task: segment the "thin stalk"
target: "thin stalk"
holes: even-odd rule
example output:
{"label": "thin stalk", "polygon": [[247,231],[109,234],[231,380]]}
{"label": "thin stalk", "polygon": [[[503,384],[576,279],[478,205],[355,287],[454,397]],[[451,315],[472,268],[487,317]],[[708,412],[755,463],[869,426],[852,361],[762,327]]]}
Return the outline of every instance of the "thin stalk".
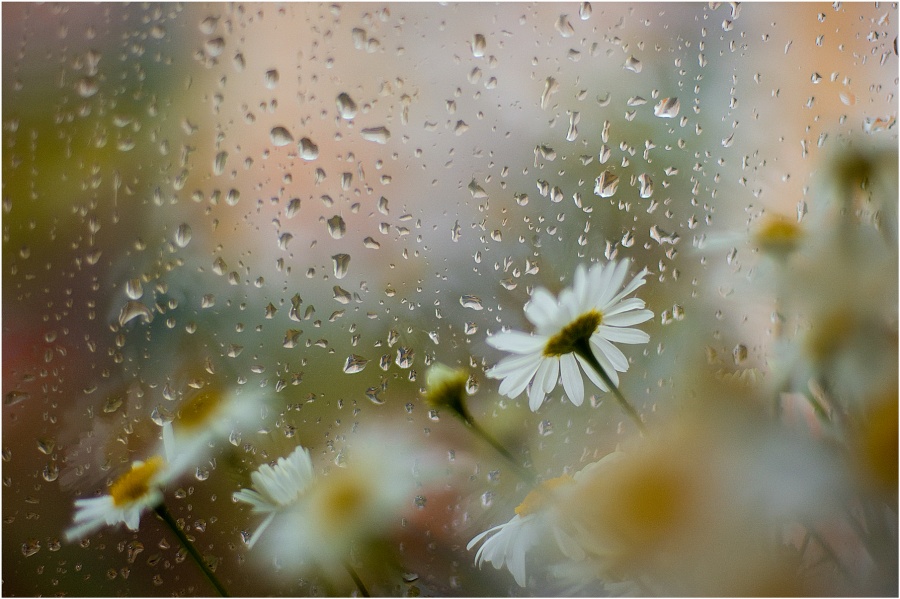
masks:
{"label": "thin stalk", "polygon": [[360,593],[363,597],[369,597],[371,596],[367,588],[353,567],[348,561],[344,560],[343,564],[348,573],[353,580],[358,589]]}
{"label": "thin stalk", "polygon": [[579,338],[575,345],[575,353],[589,364],[601,378],[610,389],[627,415],[633,420],[642,434],[646,432],[646,428],[639,415],[616,386],[599,362],[590,347],[588,339],[584,338]]}
{"label": "thin stalk", "polygon": [[521,465],[510,452],[482,427],[475,420],[463,402],[461,402],[454,406],[456,412],[467,426],[471,428],[476,435],[480,437],[495,449],[499,454],[503,456],[516,471],[519,476],[531,485],[534,485],[536,481],[535,475]]}
{"label": "thin stalk", "polygon": [[229,595],[193,544],[189,540],[184,532],[181,530],[176,521],[164,504],[160,503],[155,509],[156,514],[166,523],[176,536],[182,545],[200,568],[208,580],[215,588],[218,593],[221,597],[228,597]]}

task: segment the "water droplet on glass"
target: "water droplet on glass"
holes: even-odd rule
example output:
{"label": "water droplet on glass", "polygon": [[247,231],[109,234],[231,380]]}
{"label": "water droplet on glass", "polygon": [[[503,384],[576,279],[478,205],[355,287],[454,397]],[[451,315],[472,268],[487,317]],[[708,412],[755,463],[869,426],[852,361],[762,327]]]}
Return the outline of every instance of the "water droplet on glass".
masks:
{"label": "water droplet on glass", "polygon": [[483,306],[480,298],[474,295],[462,295],[459,300],[460,303],[463,307],[468,308],[475,310],[482,310]]}
{"label": "water droplet on glass", "polygon": [[748,348],[742,344],[737,344],[734,348],[732,353],[735,365],[739,365],[746,361],[748,357]]}
{"label": "water droplet on glass", "polygon": [[543,92],[541,96],[540,105],[542,109],[546,108],[549,104],[550,96],[556,93],[559,89],[559,82],[552,77],[548,77],[545,81],[545,84]]}
{"label": "water droplet on glass", "polygon": [[647,173],[642,173],[638,178],[639,183],[640,187],[639,193],[641,198],[648,198],[652,196],[653,192],[653,182]]}
{"label": "water droplet on glass", "polygon": [[301,204],[301,200],[298,198],[292,198],[289,202],[287,206],[285,211],[285,215],[287,218],[291,218],[296,215],[300,208]]}
{"label": "water droplet on glass", "polygon": [[395,363],[401,368],[406,369],[410,368],[414,360],[414,353],[413,349],[404,347],[398,347]]}
{"label": "water droplet on glass", "polygon": [[218,37],[209,40],[205,43],[204,47],[206,52],[208,56],[215,58],[219,56],[223,53],[225,47],[225,43],[222,37]]}
{"label": "water droplet on glass", "polygon": [[138,278],[132,278],[127,281],[125,285],[125,292],[127,297],[132,300],[137,300],[141,298],[143,294],[143,290],[141,280]]}
{"label": "water droplet on glass", "polygon": [[561,14],[556,22],[554,26],[557,32],[564,38],[569,38],[575,35],[574,29],[568,18],[568,14]]}
{"label": "water droplet on glass", "polygon": [[386,144],[391,134],[389,130],[386,127],[380,126],[378,127],[361,129],[361,135],[365,140],[381,144]]}
{"label": "water droplet on glass", "polygon": [[468,188],[474,200],[475,199],[485,199],[489,197],[486,191],[474,180],[473,178],[468,186]]}
{"label": "water droplet on glass", "polygon": [[264,76],[265,85],[268,89],[272,89],[276,87],[278,83],[279,79],[279,72],[275,69],[267,70]]}
{"label": "water droplet on glass", "polygon": [[286,232],[279,235],[278,239],[277,244],[280,250],[286,251],[288,247],[289,242],[293,239],[293,234]]}
{"label": "water droplet on glass", "polygon": [[346,360],[343,368],[343,372],[350,374],[361,372],[367,364],[368,360],[356,354],[351,354]]}
{"label": "water droplet on glass", "polygon": [[624,69],[637,73],[640,73],[642,69],[642,65],[640,60],[639,60],[632,55],[625,60]]}
{"label": "water droplet on glass", "polygon": [[222,151],[216,154],[214,162],[213,169],[215,175],[219,175],[223,174],[228,156],[228,154],[226,151]]}
{"label": "water droplet on glass", "polygon": [[336,104],[340,117],[346,120],[351,120],[357,115],[357,105],[348,94],[341,92],[336,99]]}
{"label": "water droplet on glass", "polygon": [[185,248],[190,242],[192,238],[192,230],[189,224],[183,223],[177,228],[174,239],[176,244],[181,248]]}
{"label": "water droplet on glass", "polygon": [[335,215],[326,221],[328,231],[331,237],[335,239],[340,239],[346,234],[346,223],[340,215]]}
{"label": "water droplet on glass", "polygon": [[590,2],[582,2],[579,9],[579,15],[582,20],[587,20],[591,17],[592,11],[592,7]]}
{"label": "water droplet on glass", "polygon": [[311,161],[317,159],[319,155],[319,147],[307,137],[302,137],[299,143],[300,157],[307,161]]}
{"label": "water droplet on glass", "polygon": [[225,199],[226,204],[230,206],[235,206],[239,202],[240,198],[240,193],[238,190],[231,188],[227,193]]}
{"label": "water droplet on glass", "polygon": [[123,326],[132,320],[139,317],[143,320],[144,323],[149,323],[154,319],[151,310],[146,306],[140,302],[136,301],[128,301],[121,309],[118,320],[120,326]]}
{"label": "water droplet on glass", "polygon": [[677,116],[680,110],[680,103],[678,98],[673,97],[671,98],[663,98],[654,108],[654,115],[663,118],[673,118]]}
{"label": "water droplet on glass", "polygon": [[350,261],[351,258],[349,254],[340,253],[332,256],[332,262],[334,274],[336,278],[341,279],[345,277],[349,269]]}
{"label": "water droplet on glass", "polygon": [[99,85],[94,77],[85,77],[78,80],[76,87],[77,92],[81,97],[86,98],[90,97],[96,94],[99,89]]}
{"label": "water droplet on glass", "polygon": [[333,286],[333,299],[339,303],[346,305],[352,300],[352,295],[346,290],[345,290],[339,286]]}
{"label": "water droplet on glass", "polygon": [[472,52],[474,57],[479,58],[484,56],[486,47],[486,42],[485,38],[483,34],[478,33],[474,34],[472,42]]}
{"label": "water droplet on glass", "polygon": [[21,545],[21,549],[22,553],[25,557],[29,557],[37,553],[41,549],[41,545],[39,540],[35,539],[30,539]]}
{"label": "water droplet on glass", "polygon": [[293,142],[293,137],[287,129],[281,126],[276,126],[270,130],[270,137],[272,144],[278,147],[287,145]]}
{"label": "water droplet on glass", "polygon": [[595,183],[594,193],[599,196],[604,198],[611,197],[616,193],[619,181],[619,177],[608,170],[596,178]]}

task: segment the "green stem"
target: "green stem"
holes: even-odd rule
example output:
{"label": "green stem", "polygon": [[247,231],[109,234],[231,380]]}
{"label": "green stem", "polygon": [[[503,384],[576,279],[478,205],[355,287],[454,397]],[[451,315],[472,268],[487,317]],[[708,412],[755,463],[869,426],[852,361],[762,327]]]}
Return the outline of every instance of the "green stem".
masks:
{"label": "green stem", "polygon": [[200,568],[210,583],[213,585],[220,596],[225,597],[229,596],[226,590],[218,580],[201,555],[178,525],[176,521],[164,504],[160,503],[155,509],[156,514],[164,521],[178,538],[179,541]]}
{"label": "green stem", "polygon": [[353,567],[349,562],[345,560],[343,564],[348,573],[353,580],[358,589],[360,593],[363,597],[369,597],[371,596],[367,588]]}
{"label": "green stem", "polygon": [[475,420],[464,403],[460,402],[452,406],[458,415],[468,427],[472,429],[475,434],[480,437],[495,449],[500,455],[504,457],[522,479],[531,485],[536,484],[536,478],[534,474],[522,466],[509,451],[482,427]]}
{"label": "green stem", "polygon": [[646,428],[637,411],[634,409],[611,379],[599,362],[591,349],[587,338],[579,338],[575,345],[575,353],[589,364],[601,378],[613,393],[620,405],[626,413],[635,423],[642,434],[646,432]]}

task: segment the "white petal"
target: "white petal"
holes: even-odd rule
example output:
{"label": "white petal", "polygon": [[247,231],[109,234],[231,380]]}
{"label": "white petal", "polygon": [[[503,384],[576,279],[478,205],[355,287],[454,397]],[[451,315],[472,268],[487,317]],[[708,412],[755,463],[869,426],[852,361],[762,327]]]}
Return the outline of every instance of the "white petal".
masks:
{"label": "white petal", "polygon": [[608,341],[602,338],[600,335],[594,334],[589,338],[595,349],[599,349],[606,357],[611,365],[617,370],[621,372],[627,371],[629,367],[628,361],[625,355],[616,347]]}
{"label": "white petal", "polygon": [[603,312],[604,318],[616,314],[633,310],[643,309],[645,307],[645,303],[642,299],[634,297],[636,298],[630,298],[624,299],[606,308]]}
{"label": "white petal", "polygon": [[525,315],[532,324],[539,328],[547,323],[552,321],[557,311],[557,302],[553,295],[544,288],[541,287],[534,290],[529,301],[524,308]]}
{"label": "white petal", "polygon": [[577,363],[576,359],[573,355],[570,354],[560,357],[560,367],[563,386],[572,404],[579,406],[583,403],[584,397],[584,386],[582,376]]}
{"label": "white petal", "polygon": [[535,413],[544,400],[545,395],[544,386],[544,380],[547,376],[548,372],[556,360],[552,358],[543,358],[533,381],[529,393],[529,407]]}
{"label": "white petal", "polygon": [[588,362],[576,354],[576,358],[587,376],[595,386],[605,392],[609,391],[608,387],[599,375]]}
{"label": "white petal", "polygon": [[596,334],[612,342],[620,343],[633,344],[645,343],[649,342],[650,338],[649,334],[638,329],[613,327],[602,325],[597,329]]}
{"label": "white petal", "polygon": [[270,525],[276,514],[274,512],[269,514],[266,518],[256,530],[253,534],[248,544],[248,548],[252,548],[259,539],[268,526]]}
{"label": "white petal", "polygon": [[615,386],[618,387],[619,383],[619,378],[616,370],[609,361],[603,351],[596,346],[591,339],[591,345],[594,356],[595,356],[607,375]]}
{"label": "white petal", "polygon": [[545,362],[549,363],[549,368],[544,377],[543,384],[543,390],[545,393],[549,393],[554,390],[559,380],[559,359],[550,358],[545,360]]}
{"label": "white petal", "polygon": [[628,326],[645,322],[653,317],[653,312],[646,310],[639,310],[618,314],[614,314],[610,316],[604,316],[604,324],[611,326]]}
{"label": "white petal", "polygon": [[650,272],[645,268],[635,276],[623,290],[612,299],[609,303],[612,304],[617,302],[621,299],[633,292],[640,287],[645,284],[644,277]]}
{"label": "white petal", "polygon": [[602,280],[598,279],[597,283],[598,289],[597,294],[594,298],[595,306],[602,310],[614,303],[616,294],[623,282],[630,264],[628,260],[624,260],[619,262],[609,263],[604,270]]}
{"label": "white petal", "polygon": [[517,354],[531,353],[542,349],[546,342],[545,336],[535,336],[519,331],[505,331],[496,334],[486,340],[488,344],[497,349]]}

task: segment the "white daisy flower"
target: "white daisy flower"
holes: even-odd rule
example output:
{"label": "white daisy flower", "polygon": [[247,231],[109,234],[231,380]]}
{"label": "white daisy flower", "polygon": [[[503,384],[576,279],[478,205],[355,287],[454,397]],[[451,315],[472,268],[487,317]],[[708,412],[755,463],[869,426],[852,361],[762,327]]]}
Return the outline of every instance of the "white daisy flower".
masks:
{"label": "white daisy flower", "polygon": [[528,405],[535,412],[561,379],[567,396],[575,406],[582,405],[584,398],[584,385],[580,368],[594,385],[604,391],[611,390],[591,363],[594,358],[613,384],[618,385],[618,372],[625,372],[629,368],[628,359],[613,343],[639,344],[649,342],[649,335],[630,326],[650,320],[654,315],[640,298],[625,298],[643,285],[648,272],[645,268],[623,287],[629,265],[628,261],[612,261],[605,265],[595,264],[588,270],[581,264],[575,270],[573,286],[563,290],[557,299],[545,288],[537,288],[524,308],[526,317],[535,326],[536,332],[502,331],[486,340],[492,347],[515,354],[503,359],[485,373],[492,378],[503,379],[498,392],[513,398],[521,394],[531,382]]}
{"label": "white daisy flower", "polygon": [[278,511],[299,501],[312,482],[315,476],[309,451],[300,445],[286,458],[279,458],[275,466],[263,465],[251,475],[253,489],[242,489],[233,494],[233,499],[251,504],[253,513],[267,513],[267,517],[254,533],[248,543],[251,548],[273,519]]}
{"label": "white daisy flower", "polygon": [[163,497],[160,488],[164,483],[165,461],[161,456],[154,456],[146,461],[134,461],[130,470],[114,481],[110,488],[110,493],[99,497],[75,500],[76,511],[72,527],[67,530],[65,534],[68,541],[75,541],[83,538],[105,526],[114,526],[123,522],[131,531],[138,531],[139,521],[144,511],[151,509],[162,503]]}
{"label": "white daisy flower", "polygon": [[202,461],[214,442],[227,437],[236,429],[246,425],[259,417],[263,397],[262,393],[244,392],[240,390],[224,389],[215,385],[209,385],[192,394],[181,404],[172,420],[163,424],[163,437],[170,446],[174,448],[174,453],[181,456],[193,466]]}
{"label": "white daisy flower", "polygon": [[526,555],[532,549],[542,544],[548,537],[552,537],[562,554],[568,558],[577,561],[585,558],[584,550],[567,530],[566,524],[555,507],[560,493],[574,486],[577,478],[565,475],[544,482],[528,494],[520,505],[515,508],[515,515],[507,522],[494,527],[475,536],[467,545],[468,551],[484,540],[475,557],[475,562],[480,568],[485,561],[492,563],[496,570],[506,566],[519,586],[526,586]]}
{"label": "white daisy flower", "polygon": [[415,507],[414,499],[417,487],[416,470],[421,467],[431,471],[434,456],[418,453],[405,443],[385,433],[358,438],[349,449],[346,467],[333,468],[324,475],[315,473],[308,450],[298,447],[288,458],[280,460],[273,468],[265,465],[252,475],[253,490],[244,489],[233,494],[234,499],[252,505],[254,513],[268,513],[267,517],[248,543],[259,548],[288,571],[314,563],[333,574],[343,568],[350,555],[351,546],[380,538],[399,522],[404,511]]}

